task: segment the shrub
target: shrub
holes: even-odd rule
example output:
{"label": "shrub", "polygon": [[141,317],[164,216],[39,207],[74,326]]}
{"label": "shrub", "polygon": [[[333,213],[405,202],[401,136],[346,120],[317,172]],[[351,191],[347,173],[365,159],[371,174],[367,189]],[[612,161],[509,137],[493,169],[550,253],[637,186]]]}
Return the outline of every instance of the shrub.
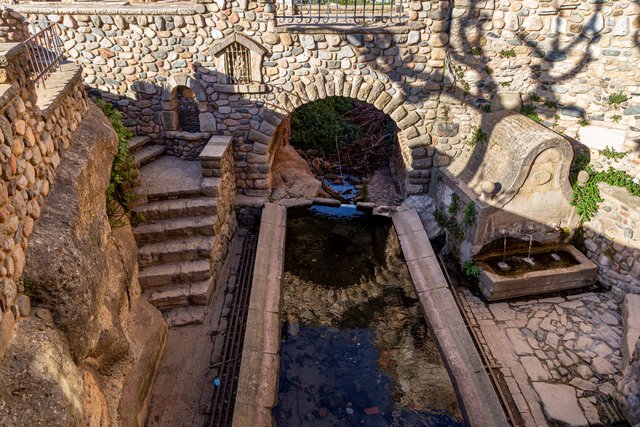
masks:
{"label": "shrub", "polygon": [[482,48],[478,46],[475,46],[470,49],[470,53],[475,56],[478,56],[482,54]]}
{"label": "shrub", "polygon": [[530,101],[534,102],[538,102],[541,101],[541,97],[537,94],[535,92],[531,92],[530,94],[529,92],[529,97]]}
{"label": "shrub", "polygon": [[110,180],[106,195],[107,199],[107,212],[112,226],[123,225],[122,218],[129,214],[131,209],[131,204],[135,198],[132,188],[134,180],[138,173],[133,155],[129,151],[129,142],[134,133],[123,125],[121,119],[122,113],[114,108],[111,104],[100,99],[96,99],[96,103],[102,110],[105,115],[110,121],[116,133],[118,140],[118,148],[112,166]]}
{"label": "shrub", "polygon": [[463,213],[463,221],[465,225],[470,226],[474,225],[476,221],[477,215],[477,214],[474,203],[470,201],[470,202],[466,204]]}
{"label": "shrub", "polygon": [[621,115],[617,114],[612,116],[612,121],[615,123],[619,123],[621,121],[622,117]]}
{"label": "shrub", "polygon": [[480,276],[480,269],[473,260],[466,260],[461,263],[461,268],[464,275],[469,278],[477,280]]}
{"label": "shrub", "polygon": [[314,149],[329,154],[336,153],[336,146],[342,147],[353,141],[358,139],[364,134],[361,127],[346,120],[349,113],[353,108],[353,100],[342,97],[329,97],[302,106],[293,112],[291,116],[291,127],[292,131],[290,142],[294,147],[307,150]]}

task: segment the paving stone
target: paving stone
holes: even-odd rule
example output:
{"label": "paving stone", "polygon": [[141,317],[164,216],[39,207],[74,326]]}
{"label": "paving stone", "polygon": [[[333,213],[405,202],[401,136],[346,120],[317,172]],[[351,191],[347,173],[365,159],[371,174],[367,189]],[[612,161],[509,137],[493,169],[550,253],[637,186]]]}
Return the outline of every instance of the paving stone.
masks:
{"label": "paving stone", "polygon": [[489,309],[497,321],[501,321],[516,320],[516,312],[510,307],[508,303],[493,303],[489,305]]}
{"label": "paving stone", "polygon": [[610,363],[605,359],[601,357],[597,357],[592,360],[592,365],[595,371],[600,375],[611,375],[617,372],[616,368]]}
{"label": "paving stone", "polygon": [[514,349],[517,355],[528,355],[533,353],[531,346],[527,342],[520,330],[513,328],[506,330],[506,334]]}
{"label": "paving stone", "polygon": [[588,426],[588,421],[585,417],[578,403],[575,390],[570,386],[559,384],[552,384],[541,382],[534,382],[533,386],[541,401],[543,406],[544,412],[549,419],[566,424],[570,426]]}
{"label": "paving stone", "polygon": [[593,383],[589,381],[585,380],[581,378],[574,377],[570,382],[571,385],[579,389],[589,391],[593,391],[597,389],[597,386]]}
{"label": "paving stone", "polygon": [[533,381],[544,381],[549,379],[549,375],[546,369],[542,365],[537,357],[529,356],[525,356],[520,359],[522,364],[526,371],[529,377]]}

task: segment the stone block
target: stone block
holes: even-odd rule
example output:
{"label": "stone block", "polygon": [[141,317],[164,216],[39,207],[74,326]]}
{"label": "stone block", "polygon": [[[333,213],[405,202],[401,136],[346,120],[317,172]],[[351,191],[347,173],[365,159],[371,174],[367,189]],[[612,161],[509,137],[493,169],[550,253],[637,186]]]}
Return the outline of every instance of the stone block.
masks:
{"label": "stone block", "polygon": [[522,105],[522,101],[519,92],[508,92],[497,92],[492,99],[491,110],[496,111],[502,110],[515,111],[519,112]]}
{"label": "stone block", "polygon": [[201,113],[199,115],[200,130],[204,132],[217,132],[217,127],[216,120],[213,114],[209,112]]}
{"label": "stone block", "polygon": [[628,366],[639,338],[640,338],[640,294],[627,294],[624,299],[622,308],[623,320],[623,343],[622,347],[623,363],[624,367]]}

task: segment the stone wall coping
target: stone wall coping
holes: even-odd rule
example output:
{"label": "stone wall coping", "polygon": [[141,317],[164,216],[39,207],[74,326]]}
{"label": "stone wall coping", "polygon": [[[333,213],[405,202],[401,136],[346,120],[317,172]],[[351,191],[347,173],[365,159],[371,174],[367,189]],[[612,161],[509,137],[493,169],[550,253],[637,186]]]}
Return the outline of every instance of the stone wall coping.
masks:
{"label": "stone wall coping", "polygon": [[468,426],[505,426],[509,425],[497,395],[483,366],[482,360],[468,331],[450,288],[439,265],[419,216],[415,209],[397,212],[392,215],[393,224],[398,236],[426,322],[433,335],[459,397],[461,410]]}
{"label": "stone wall coping", "polygon": [[22,43],[0,43],[0,67],[5,67],[13,61],[15,57],[19,55],[23,52],[24,46]]}
{"label": "stone wall coping", "polygon": [[62,63],[60,68],[49,76],[45,82],[43,87],[36,88],[37,104],[40,108],[42,114],[45,118],[54,111],[59,104],[64,98],[69,90],[77,83],[81,80],[82,67],[74,62]]}
{"label": "stone wall coping", "polygon": [[262,212],[260,230],[254,267],[249,309],[243,346],[241,365],[237,388],[237,395],[233,418],[233,427],[243,427],[249,425],[273,425],[271,411],[277,400],[280,359],[279,355],[280,329],[281,279],[284,269],[284,255],[286,235],[287,211],[285,207],[271,203],[266,203]]}
{"label": "stone wall coping", "polygon": [[71,3],[73,4],[58,4],[54,6],[47,4],[21,4],[11,5],[12,9],[23,14],[69,15],[143,15],[147,16],[151,15],[155,16],[160,15],[190,15],[206,13],[206,7],[201,4],[187,4],[189,3],[167,5],[155,3],[144,5],[104,4],[105,3],[85,4]]}
{"label": "stone wall coping", "polygon": [[11,103],[18,93],[17,89],[14,85],[8,84],[0,84],[0,113]]}
{"label": "stone wall coping", "polygon": [[176,131],[167,131],[165,137],[171,139],[178,139],[190,141],[200,141],[208,139],[211,137],[211,132],[198,132]]}
{"label": "stone wall coping", "polygon": [[635,196],[628,192],[625,188],[614,186],[609,185],[605,183],[599,183],[598,185],[602,195],[607,200],[613,199],[618,202],[628,207],[631,212],[634,212],[640,215],[640,197]]}
{"label": "stone wall coping", "polygon": [[276,33],[295,33],[318,34],[406,34],[413,30],[418,30],[423,29],[427,26],[423,23],[415,22],[410,22],[404,25],[391,25],[369,26],[342,24],[290,24],[282,23],[277,25],[274,29]]}
{"label": "stone wall coping", "polygon": [[204,148],[200,154],[198,158],[201,160],[218,160],[222,158],[227,150],[232,145],[233,137],[226,135],[213,135],[209,140],[207,144]]}

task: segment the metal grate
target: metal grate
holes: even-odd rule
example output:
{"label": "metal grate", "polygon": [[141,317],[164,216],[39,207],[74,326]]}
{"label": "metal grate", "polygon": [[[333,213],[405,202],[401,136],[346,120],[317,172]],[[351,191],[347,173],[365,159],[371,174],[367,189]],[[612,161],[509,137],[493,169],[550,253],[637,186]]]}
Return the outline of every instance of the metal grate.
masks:
{"label": "metal grate", "polygon": [[405,23],[408,19],[408,0],[339,0],[335,1],[325,0],[277,0],[277,23],[320,24],[357,24],[388,23]]}
{"label": "metal grate", "polygon": [[251,83],[251,61],[249,49],[242,45],[234,41],[227,49],[224,54],[225,71],[227,78],[227,83],[232,84],[246,84]]}
{"label": "metal grate", "polygon": [[192,90],[185,87],[181,86],[177,88],[177,110],[180,129],[185,132],[200,132],[199,111],[198,106],[194,98],[195,96]]}
{"label": "metal grate", "polygon": [[31,73],[31,78],[37,88],[41,83],[44,88],[47,77],[59,68],[61,60],[63,56],[62,49],[62,43],[58,35],[57,24],[52,24],[37,32],[22,42],[26,46],[28,61]]}
{"label": "metal grate", "polygon": [[229,318],[229,325],[223,348],[223,355],[219,377],[222,381],[220,386],[215,390],[210,408],[212,412],[208,427],[228,427],[232,425],[238,381],[239,377],[246,324],[248,313],[258,236],[254,234],[248,234],[243,244],[237,282],[233,296],[231,312]]}

